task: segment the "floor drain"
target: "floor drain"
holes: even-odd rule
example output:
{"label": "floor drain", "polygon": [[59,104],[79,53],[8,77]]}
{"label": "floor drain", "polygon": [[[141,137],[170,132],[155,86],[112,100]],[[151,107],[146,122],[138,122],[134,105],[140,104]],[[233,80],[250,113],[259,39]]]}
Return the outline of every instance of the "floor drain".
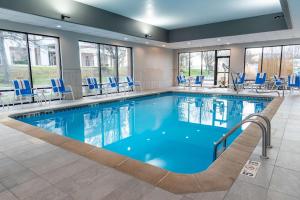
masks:
{"label": "floor drain", "polygon": [[246,164],[244,166],[241,172],[241,174],[249,177],[255,178],[256,175],[259,168],[261,164],[260,162],[256,161],[254,161],[248,160]]}

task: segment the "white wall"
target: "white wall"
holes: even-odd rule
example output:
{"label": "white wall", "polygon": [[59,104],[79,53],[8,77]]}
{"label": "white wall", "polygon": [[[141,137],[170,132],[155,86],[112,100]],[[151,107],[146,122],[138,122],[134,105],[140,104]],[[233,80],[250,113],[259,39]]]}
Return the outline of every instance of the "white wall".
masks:
{"label": "white wall", "polygon": [[173,85],[172,78],[174,77],[173,50],[145,45],[129,42],[113,40],[89,35],[66,31],[46,28],[24,24],[0,20],[0,29],[25,32],[36,34],[40,34],[59,37],[60,39],[61,64],[62,68],[63,76],[67,84],[72,85],[76,98],[81,98],[82,95],[80,64],[78,40],[110,44],[127,46],[133,48],[133,65],[134,69],[133,71],[136,80],[141,81],[144,89],[152,89],[156,88],[169,87]]}

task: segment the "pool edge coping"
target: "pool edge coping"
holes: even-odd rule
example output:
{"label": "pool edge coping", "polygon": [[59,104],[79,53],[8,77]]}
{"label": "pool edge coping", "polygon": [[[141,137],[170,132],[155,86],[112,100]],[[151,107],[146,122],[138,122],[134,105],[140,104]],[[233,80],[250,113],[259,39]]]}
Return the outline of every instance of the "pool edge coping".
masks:
{"label": "pool edge coping", "polygon": [[[182,194],[200,192],[225,191],[229,189],[239,174],[242,168],[250,156],[257,145],[261,137],[260,130],[253,124],[249,125],[235,140],[229,148],[213,163],[207,170],[193,174],[180,174],[168,171],[130,158],[116,153],[81,142],[62,136],[48,132],[39,128],[14,119],[10,115],[0,121],[5,125],[46,142],[80,155],[104,165],[125,173],[165,190],[177,194]],[[272,118],[283,101],[283,97],[275,97],[262,112],[266,116],[271,120]],[[146,94],[142,94],[128,98],[145,96],[168,92],[179,92],[176,90],[166,90],[168,91],[153,92]],[[124,99],[122,98],[110,99],[106,101],[101,101],[97,103],[109,102]],[[238,96],[259,97],[271,97],[267,96],[238,95]],[[182,91],[188,93],[192,93],[207,94],[199,91],[196,92]],[[78,103],[77,105],[64,106],[65,108],[74,107],[78,107]],[[81,103],[80,105],[89,105],[92,103]],[[52,108],[40,110],[53,110]],[[222,95],[234,95],[232,94],[219,94]],[[212,93],[207,93],[212,95]]]}

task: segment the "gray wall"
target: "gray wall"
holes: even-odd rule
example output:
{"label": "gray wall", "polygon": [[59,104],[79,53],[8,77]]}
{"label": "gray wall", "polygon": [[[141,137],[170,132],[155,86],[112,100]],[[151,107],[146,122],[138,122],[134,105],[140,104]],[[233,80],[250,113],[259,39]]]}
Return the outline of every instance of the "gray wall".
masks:
{"label": "gray wall", "polygon": [[175,73],[174,71],[175,76],[173,77],[174,83],[175,85],[176,83],[175,78],[176,78],[178,71],[178,53],[183,52],[201,51],[214,50],[230,49],[231,51],[231,55],[230,59],[231,69],[232,72],[244,72],[244,60],[245,50],[246,48],[257,47],[270,46],[283,45],[287,45],[300,44],[300,37],[299,39],[279,40],[274,41],[262,42],[246,43],[230,45],[214,46],[198,48],[178,49],[174,51],[174,57]]}
{"label": "gray wall", "polygon": [[0,20],[0,29],[5,29],[15,31],[19,31],[38,34],[41,34],[59,37],[60,39],[61,61],[63,76],[67,84],[70,84],[73,88],[76,98],[82,98],[81,78],[79,54],[79,50],[78,41],[80,40],[103,43],[127,46],[133,48],[133,63],[135,80],[141,81],[144,89],[151,89],[165,87],[169,87],[173,84],[172,80],[174,70],[173,59],[173,50],[134,43],[114,40],[66,31],[51,29],[12,22]]}

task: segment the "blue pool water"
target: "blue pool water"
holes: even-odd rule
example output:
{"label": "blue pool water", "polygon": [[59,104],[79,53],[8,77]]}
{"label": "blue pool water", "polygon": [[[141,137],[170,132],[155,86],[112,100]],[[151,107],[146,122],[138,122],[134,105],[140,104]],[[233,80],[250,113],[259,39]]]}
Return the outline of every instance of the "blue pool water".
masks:
{"label": "blue pool water", "polygon": [[[213,161],[213,143],[219,139],[222,135],[239,122],[246,116],[252,113],[262,111],[271,99],[263,98],[238,97],[230,96],[218,96],[194,94],[172,93],[163,93],[163,94],[137,98],[114,102],[87,106],[57,111],[50,113],[29,116],[17,117],[18,120],[37,126],[51,132],[61,135],[121,154],[146,163],[166,169],[173,172],[189,174],[199,172],[206,169]],[[241,132],[244,126],[229,138],[228,144],[230,144]]]}

